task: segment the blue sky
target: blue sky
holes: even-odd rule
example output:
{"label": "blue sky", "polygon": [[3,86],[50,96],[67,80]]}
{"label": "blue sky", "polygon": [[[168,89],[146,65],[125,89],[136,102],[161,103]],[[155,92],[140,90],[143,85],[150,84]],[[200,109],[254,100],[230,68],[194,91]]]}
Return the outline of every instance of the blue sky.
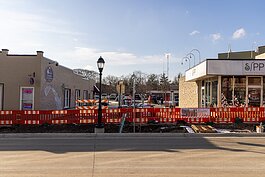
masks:
{"label": "blue sky", "polygon": [[[188,67],[188,61],[181,65],[182,58],[194,48],[200,50],[201,60],[208,58],[217,58],[217,54],[227,51],[230,44],[232,51],[252,50],[259,46],[264,45],[265,27],[262,20],[265,15],[263,8],[265,4],[264,0],[224,0],[220,1],[208,0],[44,0],[0,0],[1,27],[0,32],[0,47],[9,49],[10,54],[34,54],[38,50],[44,51],[44,56],[57,61],[62,65],[72,69],[79,68],[84,68],[97,71],[96,62],[100,55],[107,61],[102,75],[127,75],[137,70],[148,74],[152,73],[159,74],[166,71],[167,65],[165,53],[170,53],[169,62],[169,74],[171,79],[180,72],[184,72]],[[194,51],[196,64],[200,58],[198,53]],[[193,66],[193,57],[189,63]]]}

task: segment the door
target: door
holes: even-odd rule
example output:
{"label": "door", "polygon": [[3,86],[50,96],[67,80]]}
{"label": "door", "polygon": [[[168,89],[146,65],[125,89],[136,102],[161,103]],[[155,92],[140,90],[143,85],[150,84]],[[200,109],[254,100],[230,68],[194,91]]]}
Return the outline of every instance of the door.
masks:
{"label": "door", "polygon": [[3,110],[3,104],[4,90],[4,85],[2,84],[0,84],[0,110]]}
{"label": "door", "polygon": [[248,106],[250,106],[259,107],[261,104],[261,88],[248,88]]}
{"label": "door", "polygon": [[258,76],[251,76],[247,77],[248,86],[247,91],[248,105],[249,107],[253,106],[255,107],[259,107],[263,104],[261,104],[262,100],[261,98],[262,92],[262,78]]}

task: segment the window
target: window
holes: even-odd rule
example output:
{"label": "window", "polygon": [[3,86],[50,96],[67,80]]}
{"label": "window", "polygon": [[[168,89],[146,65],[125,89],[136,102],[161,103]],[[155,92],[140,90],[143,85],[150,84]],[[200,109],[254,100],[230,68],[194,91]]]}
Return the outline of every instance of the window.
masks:
{"label": "window", "polygon": [[210,93],[211,89],[211,82],[209,81],[205,81],[205,103],[206,105],[204,106],[209,107],[210,106],[211,100],[211,91]]}
{"label": "window", "polygon": [[262,104],[264,107],[265,103],[265,77],[263,77],[263,104]]}
{"label": "window", "polygon": [[218,81],[214,80],[208,80],[206,81],[202,81],[201,94],[201,106],[204,107],[216,107],[217,105],[217,93]]}
{"label": "window", "polygon": [[71,89],[65,88],[64,91],[64,108],[70,108],[70,104],[71,96],[70,98],[71,94]]}
{"label": "window", "polygon": [[34,87],[21,87],[20,90],[20,110],[34,110]]}
{"label": "window", "polygon": [[88,90],[84,90],[83,93],[83,99],[88,100],[89,98]]}
{"label": "window", "polygon": [[261,77],[248,77],[248,85],[253,85],[254,86],[255,85],[260,86],[261,84]]}
{"label": "window", "polygon": [[75,92],[75,100],[80,100],[81,98],[80,90],[78,89],[76,89]]}
{"label": "window", "polygon": [[262,82],[262,77],[257,77],[259,76],[253,77],[254,76],[249,76],[248,79],[247,96],[248,102],[248,106],[253,106],[258,107],[262,105],[262,98],[261,100],[262,92],[262,85],[264,85],[260,82]]}
{"label": "window", "polygon": [[258,106],[260,106],[261,98],[261,88],[248,88],[248,106],[260,107]]}
{"label": "window", "polygon": [[233,92],[233,77],[222,77],[221,88],[221,101],[222,107],[232,106],[233,104],[232,98]]}
{"label": "window", "polygon": [[234,88],[234,106],[238,107],[242,107],[246,105],[246,77],[234,77],[235,81]]}
{"label": "window", "polygon": [[212,106],[216,107],[217,105],[217,93],[218,85],[218,81],[213,81],[212,84],[212,96],[211,105],[209,106],[214,107]]}
{"label": "window", "polygon": [[4,84],[0,84],[0,110],[3,110],[3,104],[4,90]]}

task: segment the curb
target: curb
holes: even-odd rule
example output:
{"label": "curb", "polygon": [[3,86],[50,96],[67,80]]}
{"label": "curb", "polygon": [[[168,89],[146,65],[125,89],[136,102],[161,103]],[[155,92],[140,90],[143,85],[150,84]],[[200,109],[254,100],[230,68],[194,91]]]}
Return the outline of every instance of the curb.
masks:
{"label": "curb", "polygon": [[56,137],[70,137],[68,138],[75,137],[96,137],[100,138],[117,137],[167,137],[187,137],[185,138],[194,137],[206,137],[204,138],[211,137],[261,137],[265,137],[265,133],[197,133],[199,134],[193,133],[120,133],[122,134],[116,133],[2,133],[1,135],[0,133],[0,138],[23,138],[38,137],[42,138],[47,137],[51,138]]}

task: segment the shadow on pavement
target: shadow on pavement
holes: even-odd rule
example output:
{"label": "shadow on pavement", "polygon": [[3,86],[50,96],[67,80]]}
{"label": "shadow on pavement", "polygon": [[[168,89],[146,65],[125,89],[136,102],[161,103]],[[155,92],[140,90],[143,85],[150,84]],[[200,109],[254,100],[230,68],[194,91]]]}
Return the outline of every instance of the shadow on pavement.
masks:
{"label": "shadow on pavement", "polygon": [[[150,135],[141,134],[136,136],[133,134],[125,135],[127,136],[117,134],[109,136],[109,135],[103,136],[105,135],[98,136],[94,134],[86,136],[82,135],[76,135],[66,136],[53,134],[51,135],[33,135],[29,134],[24,136],[0,136],[0,151],[46,151],[54,153],[81,152],[88,152],[119,151],[155,151],[174,152],[178,152],[184,149],[214,149],[230,151],[235,152],[241,152],[247,151],[247,148],[233,149],[234,148],[219,147],[212,143],[206,138],[202,136],[191,136],[171,134],[170,136],[165,134],[163,136],[154,134]],[[265,145],[261,144],[239,143],[237,144],[242,145],[249,145],[256,146],[265,147]]]}

